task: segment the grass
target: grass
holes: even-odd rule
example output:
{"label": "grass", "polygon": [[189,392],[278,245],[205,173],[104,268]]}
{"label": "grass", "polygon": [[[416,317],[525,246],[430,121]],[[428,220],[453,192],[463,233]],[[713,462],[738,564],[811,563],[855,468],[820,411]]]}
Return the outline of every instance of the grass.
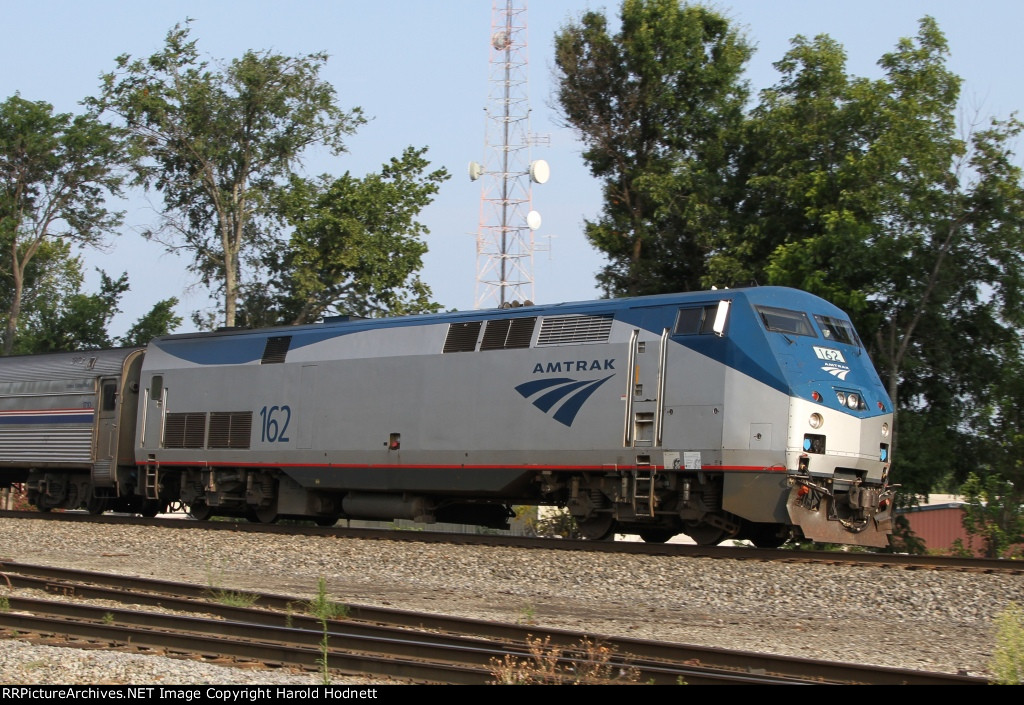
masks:
{"label": "grass", "polygon": [[216,588],[207,588],[207,594],[211,600],[219,604],[231,607],[251,607],[258,601],[259,596],[254,594],[239,591]]}
{"label": "grass", "polygon": [[996,646],[990,668],[994,674],[993,683],[1001,685],[1017,685],[1024,684],[1024,607],[1012,601],[1008,607],[996,615]]}
{"label": "grass", "polygon": [[348,615],[348,606],[333,601],[328,598],[325,578],[320,577],[318,581],[318,589],[317,596],[307,603],[308,611],[319,620],[322,628],[322,638],[320,644],[321,655],[317,660],[320,670],[323,685],[331,685],[329,666],[329,633],[328,624],[329,620],[343,618]]}
{"label": "grass", "polygon": [[217,586],[218,581],[209,566],[207,566],[207,579],[208,587],[205,592],[211,601],[227,606],[234,607],[251,607],[258,601],[259,597],[258,595],[242,591],[224,589]]}
{"label": "grass", "polygon": [[536,608],[531,604],[527,604],[521,607],[522,618],[519,622],[531,625],[537,623],[535,622],[536,616]]}
{"label": "grass", "polygon": [[349,609],[347,605],[330,600],[327,595],[325,578],[321,577],[318,581],[318,589],[317,596],[306,604],[308,612],[321,621],[344,618],[348,616]]}

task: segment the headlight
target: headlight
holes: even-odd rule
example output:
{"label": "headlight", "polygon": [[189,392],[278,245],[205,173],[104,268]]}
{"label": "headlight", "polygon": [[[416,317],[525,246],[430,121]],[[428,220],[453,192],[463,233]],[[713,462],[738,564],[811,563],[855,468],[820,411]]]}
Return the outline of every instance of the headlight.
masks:
{"label": "headlight", "polygon": [[887,438],[889,435],[889,427],[888,423],[883,423],[881,428],[881,432],[882,436]]}
{"label": "headlight", "polygon": [[812,428],[816,429],[820,428],[823,424],[823,418],[820,414],[816,413],[812,413],[809,418],[809,424]]}
{"label": "headlight", "polygon": [[840,406],[844,406],[851,410],[858,411],[866,409],[866,404],[860,393],[849,391],[835,390],[837,400]]}

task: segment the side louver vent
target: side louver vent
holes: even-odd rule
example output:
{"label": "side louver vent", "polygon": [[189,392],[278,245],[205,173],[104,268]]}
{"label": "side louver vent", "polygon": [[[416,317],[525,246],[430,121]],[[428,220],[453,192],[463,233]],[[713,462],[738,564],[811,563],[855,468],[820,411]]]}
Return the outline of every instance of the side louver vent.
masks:
{"label": "side louver vent", "polygon": [[169,413],[166,418],[163,447],[168,448],[200,448],[204,447],[206,428],[206,413]]}
{"label": "side louver vent", "polygon": [[443,350],[444,353],[474,351],[482,324],[481,320],[472,322],[450,324]]}
{"label": "side louver vent", "polygon": [[543,319],[537,345],[544,346],[608,342],[612,324],[612,315],[605,316],[568,316],[548,317]]}
{"label": "side louver vent", "polygon": [[479,350],[489,350],[523,348],[529,347],[535,326],[536,317],[520,318],[488,321],[484,331],[483,339]]}
{"label": "side louver vent", "polygon": [[292,336],[274,336],[267,339],[263,355],[261,360],[261,364],[284,363],[289,348]]}
{"label": "side louver vent", "polygon": [[223,448],[249,448],[252,424],[252,411],[244,412],[211,412],[210,417],[210,426],[208,447],[212,449]]}

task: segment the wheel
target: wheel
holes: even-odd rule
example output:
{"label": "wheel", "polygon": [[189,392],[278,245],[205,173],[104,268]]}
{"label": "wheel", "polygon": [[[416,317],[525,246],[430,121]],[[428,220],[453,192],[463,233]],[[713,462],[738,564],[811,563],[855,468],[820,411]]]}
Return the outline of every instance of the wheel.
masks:
{"label": "wheel", "polygon": [[146,518],[152,518],[158,515],[164,507],[159,501],[153,500],[147,500],[142,503],[139,513]]}
{"label": "wheel", "polygon": [[337,523],[338,517],[331,517],[318,517],[314,518],[314,522],[317,526],[324,527],[329,527],[333,526]]}
{"label": "wheel", "polygon": [[615,522],[612,514],[602,514],[595,517],[582,521],[577,521],[577,527],[580,538],[587,540],[605,540],[614,534]]}
{"label": "wheel", "polygon": [[638,532],[638,534],[643,541],[649,543],[665,543],[676,535],[676,532],[666,529],[649,529]]}
{"label": "wheel", "polygon": [[92,496],[86,503],[86,509],[89,514],[94,515],[100,515],[107,511],[109,504],[108,498],[103,498]]}
{"label": "wheel", "polygon": [[783,525],[765,523],[767,524],[751,524],[744,533],[745,537],[757,548],[779,548],[789,540],[789,534]]}
{"label": "wheel", "polygon": [[278,515],[275,501],[275,505],[264,507],[259,507],[252,511],[252,517],[253,515],[258,523],[269,524],[276,523],[278,519]]}
{"label": "wheel", "polygon": [[724,530],[705,524],[697,524],[693,526],[686,526],[684,529],[685,533],[693,539],[697,545],[706,546],[710,546],[717,545],[727,538],[727,534]]}
{"label": "wheel", "polygon": [[210,507],[204,503],[199,502],[188,505],[188,514],[198,521],[204,521],[210,518],[212,511]]}

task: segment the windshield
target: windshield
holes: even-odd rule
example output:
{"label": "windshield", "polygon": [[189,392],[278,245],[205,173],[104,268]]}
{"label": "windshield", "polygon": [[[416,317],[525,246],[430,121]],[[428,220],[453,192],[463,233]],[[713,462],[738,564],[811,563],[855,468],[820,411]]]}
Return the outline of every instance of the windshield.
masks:
{"label": "windshield", "polygon": [[815,332],[806,314],[799,311],[770,307],[758,306],[756,308],[767,330],[795,335],[817,337]]}
{"label": "windshield", "polygon": [[814,317],[818,324],[825,339],[833,341],[863,347],[852,325],[849,321],[816,314]]}

